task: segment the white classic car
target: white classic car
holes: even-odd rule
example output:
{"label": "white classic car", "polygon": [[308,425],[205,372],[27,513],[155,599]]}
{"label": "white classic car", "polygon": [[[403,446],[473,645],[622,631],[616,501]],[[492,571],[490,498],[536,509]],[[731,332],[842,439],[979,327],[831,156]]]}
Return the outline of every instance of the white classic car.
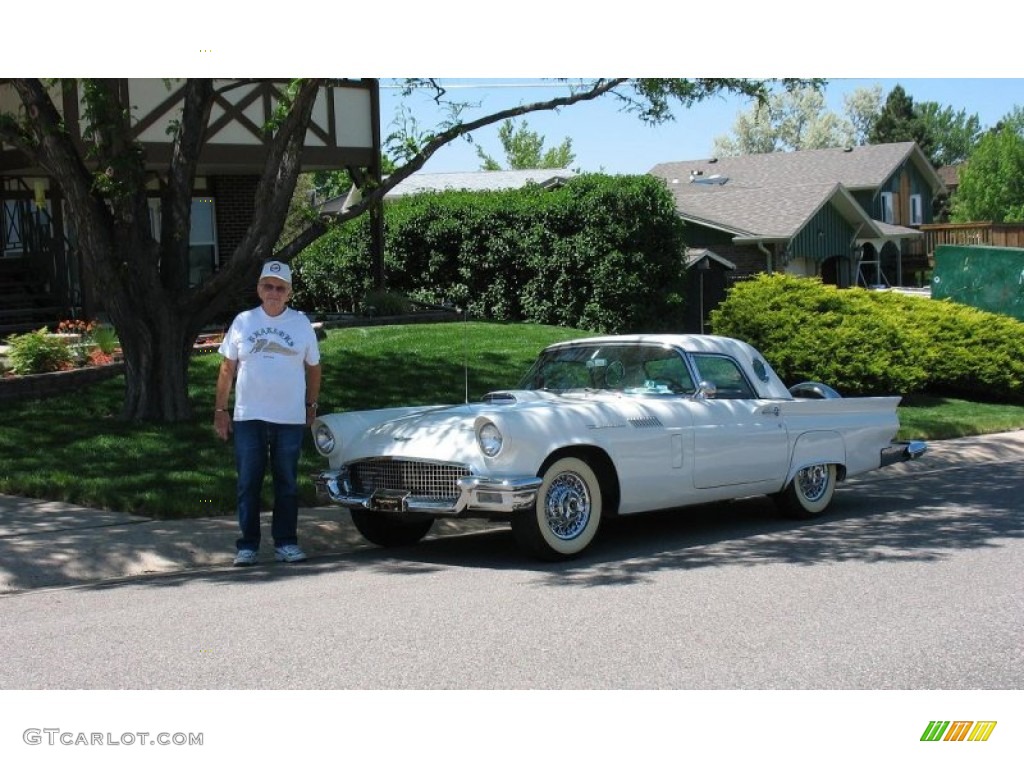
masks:
{"label": "white classic car", "polygon": [[843,398],[826,385],[810,382],[787,389],[760,353],[743,341],[707,335],[631,335],[587,338],[554,344],[543,350],[516,389],[489,393],[479,403],[324,414],[311,425],[315,444],[331,468],[314,476],[320,498],[350,509],[355,526],[367,540],[382,546],[408,545],[425,537],[436,518],[481,518],[510,521],[516,541],[537,558],[555,560],[576,556],[588,547],[606,515],[624,515],[767,494],[787,513],[804,519],[821,515],[831,502],[837,481],[924,454],[924,442],[896,442],[898,397]]}

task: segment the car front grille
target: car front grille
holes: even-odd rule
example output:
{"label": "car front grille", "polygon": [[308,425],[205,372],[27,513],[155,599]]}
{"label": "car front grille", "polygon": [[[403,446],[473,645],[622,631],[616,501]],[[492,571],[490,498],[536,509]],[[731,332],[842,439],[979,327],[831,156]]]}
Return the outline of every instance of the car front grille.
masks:
{"label": "car front grille", "polygon": [[376,491],[403,491],[418,497],[434,499],[456,499],[460,495],[456,483],[458,478],[471,475],[469,468],[460,464],[439,463],[398,459],[370,459],[349,464],[349,469],[353,490],[358,493],[371,494]]}

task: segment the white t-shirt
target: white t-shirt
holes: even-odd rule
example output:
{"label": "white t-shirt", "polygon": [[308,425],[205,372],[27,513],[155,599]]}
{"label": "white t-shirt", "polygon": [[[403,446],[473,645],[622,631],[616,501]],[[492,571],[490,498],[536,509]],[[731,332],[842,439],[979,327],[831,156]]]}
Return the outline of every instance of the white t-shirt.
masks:
{"label": "white t-shirt", "polygon": [[305,314],[289,308],[276,317],[269,316],[261,306],[238,314],[233,321],[219,349],[220,355],[238,362],[234,410],[234,420],[260,420],[282,424],[304,424],[306,420],[305,401],[306,386],[305,366],[319,364],[320,356],[315,331]]}

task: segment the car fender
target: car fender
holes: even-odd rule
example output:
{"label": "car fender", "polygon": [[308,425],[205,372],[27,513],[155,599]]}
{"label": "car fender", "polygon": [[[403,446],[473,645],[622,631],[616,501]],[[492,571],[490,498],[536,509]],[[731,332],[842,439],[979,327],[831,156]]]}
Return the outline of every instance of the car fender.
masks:
{"label": "car fender", "polygon": [[801,434],[795,442],[790,463],[790,468],[782,487],[788,486],[798,471],[806,467],[819,464],[836,464],[841,477],[846,464],[846,453],[845,444],[842,436],[839,432],[826,430],[816,430]]}
{"label": "car fender", "polygon": [[538,472],[553,454],[572,450],[583,451],[597,449],[607,453],[606,447],[598,440],[593,440],[593,430],[587,429],[587,420],[573,409],[569,408],[558,411],[528,408],[514,411],[482,413],[475,421],[475,429],[485,420],[494,423],[505,437],[505,445],[500,453],[494,458],[483,457],[483,464],[489,472]]}

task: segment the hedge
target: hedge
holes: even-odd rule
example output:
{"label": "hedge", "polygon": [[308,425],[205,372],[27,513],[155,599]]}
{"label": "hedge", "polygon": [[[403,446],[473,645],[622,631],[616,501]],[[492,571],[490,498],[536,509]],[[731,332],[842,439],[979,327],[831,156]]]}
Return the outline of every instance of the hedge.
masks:
{"label": "hedge", "polygon": [[[385,205],[385,268],[387,288],[423,302],[456,305],[478,319],[563,326],[610,333],[672,330],[681,326],[685,280],[684,259],[684,225],[676,214],[672,197],[661,181],[649,176],[611,176],[591,174],[574,178],[561,188],[549,190],[533,185],[511,191],[423,193],[390,201]],[[362,218],[336,228],[307,249],[296,259],[296,306],[319,312],[358,311],[372,284],[368,223]]]}
{"label": "hedge", "polygon": [[1024,322],[945,301],[858,288],[842,289],[822,284],[819,279],[779,275],[762,275],[734,286],[723,303],[710,314],[713,332],[743,339],[760,349],[788,385],[804,380],[820,380],[849,395],[932,393],[999,402],[1024,402]]}

